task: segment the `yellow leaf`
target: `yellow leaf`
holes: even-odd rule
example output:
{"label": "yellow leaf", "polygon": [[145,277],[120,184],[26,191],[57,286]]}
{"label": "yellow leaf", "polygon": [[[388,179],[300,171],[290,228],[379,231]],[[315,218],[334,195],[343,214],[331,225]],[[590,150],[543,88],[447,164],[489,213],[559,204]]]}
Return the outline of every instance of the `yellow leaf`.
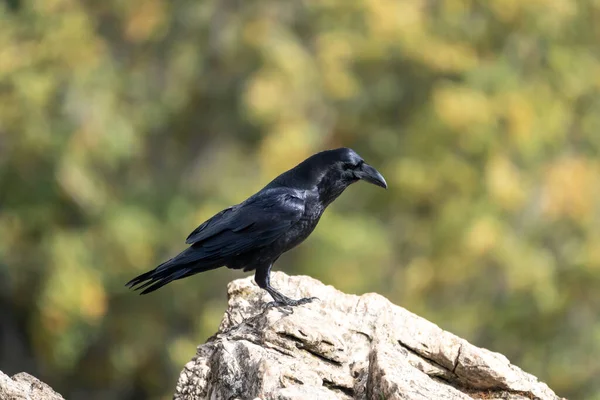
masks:
{"label": "yellow leaf", "polygon": [[581,220],[588,218],[591,214],[597,201],[598,174],[599,170],[597,163],[586,159],[575,157],[568,157],[549,166],[545,172],[543,188],[542,209],[545,214],[553,218],[566,217]]}
{"label": "yellow leaf", "polygon": [[450,127],[457,131],[463,131],[475,124],[489,124],[493,117],[492,110],[490,106],[489,99],[482,93],[470,88],[452,85],[443,85],[435,90],[433,97],[434,107],[436,112],[440,119]]}

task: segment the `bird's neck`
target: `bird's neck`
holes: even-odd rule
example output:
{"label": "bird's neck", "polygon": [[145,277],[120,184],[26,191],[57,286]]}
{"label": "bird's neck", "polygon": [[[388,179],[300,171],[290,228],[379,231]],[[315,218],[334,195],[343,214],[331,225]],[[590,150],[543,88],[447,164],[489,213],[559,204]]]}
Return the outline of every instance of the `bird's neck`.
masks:
{"label": "bird's neck", "polygon": [[349,185],[348,183],[342,180],[337,176],[332,176],[335,174],[324,174],[321,178],[317,184],[317,188],[319,199],[324,208],[326,207],[334,201],[338,197],[343,193],[343,192]]}

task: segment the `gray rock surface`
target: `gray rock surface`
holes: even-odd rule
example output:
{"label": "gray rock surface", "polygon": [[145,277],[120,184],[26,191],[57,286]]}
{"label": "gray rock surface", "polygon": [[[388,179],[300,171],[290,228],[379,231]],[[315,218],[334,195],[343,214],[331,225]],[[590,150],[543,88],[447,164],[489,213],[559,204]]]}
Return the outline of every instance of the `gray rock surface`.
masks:
{"label": "gray rock surface", "polygon": [[12,378],[8,376],[0,371],[0,400],[65,400],[62,396],[54,391],[51,387],[32,376],[24,372],[16,374]]}
{"label": "gray rock surface", "polygon": [[183,369],[176,387],[175,400],[210,399],[286,399],[290,400],[311,399],[469,399],[473,398],[496,399],[559,399],[547,385],[513,365],[503,355],[479,348],[375,294],[348,295],[309,277],[292,277],[279,272],[272,274],[273,285],[292,298],[316,296],[321,300],[294,308],[293,314],[277,308],[263,308],[271,300],[266,293],[258,288],[251,277],[231,282],[228,287],[229,305],[216,335],[205,344],[198,347],[197,354]]}

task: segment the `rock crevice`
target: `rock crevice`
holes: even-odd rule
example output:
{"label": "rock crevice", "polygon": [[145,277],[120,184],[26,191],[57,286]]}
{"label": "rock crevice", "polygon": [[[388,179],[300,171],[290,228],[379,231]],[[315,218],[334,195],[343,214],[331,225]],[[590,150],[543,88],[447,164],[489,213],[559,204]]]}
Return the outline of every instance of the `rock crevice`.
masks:
{"label": "rock crevice", "polygon": [[271,276],[275,286],[291,297],[319,297],[319,301],[294,308],[293,314],[281,309],[263,307],[271,299],[249,278],[237,280],[228,285],[229,305],[216,335],[199,347],[196,356],[184,367],[177,384],[174,400],[227,399],[459,399],[485,398],[554,400],[559,398],[547,385],[513,365],[503,355],[479,348],[375,294],[359,296],[345,294],[308,277],[292,277],[278,271]]}

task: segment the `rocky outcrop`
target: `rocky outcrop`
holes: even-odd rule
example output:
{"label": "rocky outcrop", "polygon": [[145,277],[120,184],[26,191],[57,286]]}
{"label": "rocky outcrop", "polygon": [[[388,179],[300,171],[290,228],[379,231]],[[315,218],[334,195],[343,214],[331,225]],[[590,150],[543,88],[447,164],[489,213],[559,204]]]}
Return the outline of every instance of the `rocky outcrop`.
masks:
{"label": "rocky outcrop", "polygon": [[195,356],[183,369],[177,384],[174,400],[219,399],[444,399],[560,399],[547,385],[513,365],[503,355],[479,348],[375,294],[359,296],[344,294],[309,277],[291,277],[279,272],[272,275],[273,284],[285,294],[295,298],[315,296],[321,300],[294,308],[292,314],[284,309],[263,307],[270,299],[266,293],[258,288],[251,277],[231,282],[228,287],[229,305],[216,335],[199,347]]}
{"label": "rocky outcrop", "polygon": [[32,376],[23,372],[10,377],[0,371],[0,400],[65,400],[62,396],[54,391],[51,387]]}

